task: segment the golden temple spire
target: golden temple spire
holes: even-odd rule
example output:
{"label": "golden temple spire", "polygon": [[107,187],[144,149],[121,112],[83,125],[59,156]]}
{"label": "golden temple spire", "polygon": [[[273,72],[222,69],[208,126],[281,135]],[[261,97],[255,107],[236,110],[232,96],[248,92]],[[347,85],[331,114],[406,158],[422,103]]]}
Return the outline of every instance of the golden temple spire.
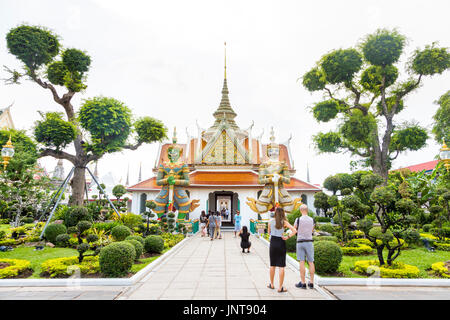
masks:
{"label": "golden temple spire", "polygon": [[224,77],[226,80],[226,42],[224,42],[224,55],[225,59],[224,68]]}

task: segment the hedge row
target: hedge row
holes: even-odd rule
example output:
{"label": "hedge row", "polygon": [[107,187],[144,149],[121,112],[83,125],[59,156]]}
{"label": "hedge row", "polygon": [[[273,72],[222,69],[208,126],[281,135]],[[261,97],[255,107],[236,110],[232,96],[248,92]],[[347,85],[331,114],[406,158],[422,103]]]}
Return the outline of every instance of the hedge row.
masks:
{"label": "hedge row", "polygon": [[363,260],[354,262],[354,271],[365,274],[372,274],[375,272],[379,272],[381,278],[418,278],[420,271],[416,266],[408,265],[401,262],[393,262],[391,266],[384,265],[380,267],[379,261],[375,260]]}
{"label": "hedge row", "polygon": [[30,261],[21,259],[0,259],[0,263],[6,263],[10,265],[6,267],[1,269],[0,270],[0,279],[7,278],[15,277],[19,275],[21,273],[29,269],[30,263]]}

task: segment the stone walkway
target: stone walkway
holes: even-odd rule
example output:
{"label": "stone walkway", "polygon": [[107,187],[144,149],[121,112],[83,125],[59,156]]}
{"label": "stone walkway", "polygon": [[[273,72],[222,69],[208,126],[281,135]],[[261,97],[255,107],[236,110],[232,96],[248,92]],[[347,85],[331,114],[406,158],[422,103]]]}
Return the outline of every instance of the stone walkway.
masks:
{"label": "stone walkway", "polygon": [[[197,235],[190,239],[186,245],[163,263],[153,272],[139,283],[121,294],[117,299],[152,300],[180,299],[209,300],[268,300],[285,299],[289,300],[298,299],[324,299],[328,298],[315,290],[307,290],[295,288],[295,283],[299,281],[299,273],[287,266],[284,285],[288,292],[284,293],[279,293],[266,287],[269,282],[269,259],[268,248],[252,235],[250,239],[252,243],[251,253],[242,253],[240,246],[240,238],[234,238],[234,232],[223,232],[223,238],[212,241],[208,238],[203,238]],[[278,287],[278,272],[275,278],[275,286]]]}
{"label": "stone walkway", "polygon": [[330,292],[336,297],[341,300],[450,300],[450,288],[436,287],[391,287],[387,286],[379,287],[357,286],[327,286],[323,287]]}

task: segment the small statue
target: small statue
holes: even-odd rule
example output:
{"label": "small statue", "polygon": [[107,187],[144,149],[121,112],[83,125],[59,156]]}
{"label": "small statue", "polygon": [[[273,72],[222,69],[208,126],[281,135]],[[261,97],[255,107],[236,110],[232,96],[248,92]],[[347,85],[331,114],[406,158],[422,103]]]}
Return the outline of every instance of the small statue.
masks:
{"label": "small statue", "polygon": [[272,209],[281,206],[287,214],[298,208],[301,204],[301,199],[297,198],[293,200],[284,187],[284,183],[290,183],[290,177],[288,167],[285,162],[279,162],[279,145],[274,142],[274,133],[272,128],[270,141],[272,142],[267,147],[267,155],[270,159],[259,167],[259,177],[258,182],[265,185],[261,194],[258,200],[248,197],[247,205],[264,219],[268,219],[268,212]]}
{"label": "small statue", "polygon": [[164,213],[178,211],[178,219],[184,219],[188,213],[192,211],[199,206],[199,200],[190,200],[189,197],[183,187],[189,186],[189,169],[187,165],[180,161],[179,161],[182,155],[183,149],[176,144],[176,129],[175,127],[172,144],[168,149],[168,160],[159,166],[156,181],[156,185],[163,186],[161,191],[154,201],[156,206],[153,212],[157,213],[160,218]]}

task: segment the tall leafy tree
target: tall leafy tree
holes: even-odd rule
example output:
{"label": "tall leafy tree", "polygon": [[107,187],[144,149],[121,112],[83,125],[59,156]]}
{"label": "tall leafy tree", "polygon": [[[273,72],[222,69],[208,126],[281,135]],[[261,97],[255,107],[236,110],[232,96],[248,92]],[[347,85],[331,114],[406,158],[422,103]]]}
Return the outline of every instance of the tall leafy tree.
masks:
{"label": "tall leafy tree", "polygon": [[442,143],[444,138],[447,143],[450,142],[450,90],[443,94],[436,103],[440,106],[433,117],[434,121],[434,125],[433,126],[432,131],[435,137],[435,139],[438,143]]}
{"label": "tall leafy tree", "polygon": [[388,173],[392,161],[403,151],[421,149],[425,144],[428,137],[426,130],[414,122],[398,123],[394,121],[396,115],[407,107],[404,101],[407,96],[419,88],[423,77],[441,73],[450,68],[450,54],[446,48],[439,48],[434,43],[421,50],[416,50],[408,61],[409,79],[400,80],[399,71],[396,65],[404,51],[405,37],[394,30],[379,29],[362,40],[358,48],[338,49],[324,55],[310,71],[303,75],[302,84],[309,92],[322,91],[327,99],[316,103],[312,109],[315,119],[320,122],[327,122],[333,119],[338,119],[337,130],[315,135],[313,139],[318,151],[332,153],[347,152],[360,157],[363,166],[370,167],[387,183]]}
{"label": "tall leafy tree", "polygon": [[[150,143],[162,140],[166,135],[167,130],[161,121],[146,116],[133,122],[131,112],[125,104],[112,98],[98,97],[84,100],[83,104],[78,113],[72,103],[74,95],[86,89],[87,74],[91,64],[91,58],[86,52],[73,48],[62,49],[58,36],[48,29],[36,26],[22,25],[10,30],[6,37],[8,51],[23,63],[23,72],[8,69],[12,73],[9,83],[19,83],[20,77],[25,77],[51,93],[53,100],[63,109],[64,113],[53,112],[42,114],[42,119],[36,122],[34,134],[41,146],[38,157],[51,156],[58,159],[65,159],[71,162],[76,168],[71,182],[72,190],[70,205],[82,205],[85,185],[85,168],[91,162],[100,159],[103,155],[126,149],[135,150],[144,143]],[[73,154],[63,150],[73,144],[75,150]]]}

